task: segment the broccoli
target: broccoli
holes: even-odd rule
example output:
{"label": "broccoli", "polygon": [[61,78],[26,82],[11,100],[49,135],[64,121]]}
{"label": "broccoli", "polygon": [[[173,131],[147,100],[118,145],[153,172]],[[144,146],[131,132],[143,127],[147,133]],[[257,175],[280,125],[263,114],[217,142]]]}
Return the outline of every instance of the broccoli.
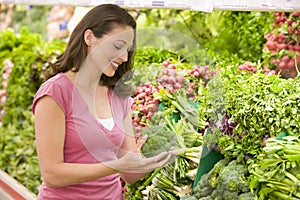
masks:
{"label": "broccoli", "polygon": [[211,195],[212,198],[215,199],[224,199],[222,197],[224,192],[225,191],[219,188],[215,188],[217,189],[214,189]]}
{"label": "broccoli", "polygon": [[234,191],[233,193],[233,191],[225,190],[223,194],[223,199],[226,200],[238,200],[238,191]]}
{"label": "broccoli", "polygon": [[238,200],[252,200],[256,197],[255,196],[252,192],[246,192],[248,193],[243,193],[239,195]]}
{"label": "broccoli", "polygon": [[224,190],[237,191],[248,192],[249,190],[249,183],[245,177],[247,170],[245,166],[241,164],[239,164],[234,160],[230,162],[227,167],[224,168],[220,173],[218,179],[219,187],[220,187]]}
{"label": "broccoli", "polygon": [[194,193],[196,193],[201,192],[199,191],[203,188],[210,187],[209,182],[210,177],[210,173],[206,173],[208,174],[203,174],[201,178],[194,189]]}
{"label": "broccoli", "polygon": [[212,192],[213,188],[210,186],[209,182],[212,172],[212,170],[211,170],[207,173],[202,175],[202,176],[197,185],[194,189],[194,196],[199,199],[199,198],[209,196]]}
{"label": "broccoli", "polygon": [[226,167],[229,162],[229,159],[225,158],[221,160],[216,163],[213,168],[210,172],[210,176],[209,183],[211,187],[216,188],[218,184],[218,177],[220,172]]}
{"label": "broccoli", "polygon": [[247,168],[243,164],[239,164],[236,160],[231,161],[226,158],[219,161],[215,165],[208,173],[203,175],[194,189],[194,196],[198,199],[204,200],[208,199],[221,200],[248,200],[247,196],[249,195],[251,200],[253,199],[251,195],[247,193],[250,191],[249,187],[249,183],[246,177],[247,173],[248,173]]}
{"label": "broccoli", "polygon": [[165,126],[152,126],[142,129],[142,135],[148,134],[147,135],[148,137],[146,142],[143,146],[142,148],[142,152],[145,157],[150,157],[158,154],[161,152],[169,150],[171,146],[176,146],[176,143],[177,139],[175,133],[174,133]]}
{"label": "broccoli", "polygon": [[199,193],[201,198],[202,197],[210,196],[211,192],[212,194],[213,188],[211,187],[205,187],[201,189]]}

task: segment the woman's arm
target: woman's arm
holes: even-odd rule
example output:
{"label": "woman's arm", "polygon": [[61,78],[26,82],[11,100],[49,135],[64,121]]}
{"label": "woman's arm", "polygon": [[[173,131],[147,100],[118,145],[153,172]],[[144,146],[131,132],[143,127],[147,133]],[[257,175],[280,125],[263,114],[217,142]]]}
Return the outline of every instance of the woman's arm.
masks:
{"label": "woman's arm", "polygon": [[170,156],[166,156],[166,152],[151,158],[142,158],[136,153],[132,152],[126,153],[121,159],[100,163],[91,164],[69,163],[65,163],[64,160],[63,154],[65,135],[65,116],[63,111],[51,96],[45,96],[38,100],[35,109],[35,125],[36,143],[39,162],[42,175],[45,182],[48,187],[57,187],[81,183],[123,171],[130,172],[143,169],[145,173],[165,164],[168,160]]}
{"label": "woman's arm", "polygon": [[116,173],[119,171],[101,163],[93,164],[64,163],[63,153],[65,136],[65,116],[63,111],[53,99],[49,96],[42,97],[37,103],[35,110],[35,125],[36,143],[39,162],[40,167],[43,178],[48,187],[55,187],[69,185],[92,180],[97,178]]}

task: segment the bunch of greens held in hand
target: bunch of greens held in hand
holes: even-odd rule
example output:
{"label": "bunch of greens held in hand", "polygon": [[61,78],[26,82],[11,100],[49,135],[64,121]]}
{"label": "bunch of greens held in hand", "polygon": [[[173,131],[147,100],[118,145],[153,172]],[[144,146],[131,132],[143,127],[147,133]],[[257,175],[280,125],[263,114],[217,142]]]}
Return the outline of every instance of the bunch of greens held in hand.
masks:
{"label": "bunch of greens held in hand", "polygon": [[264,142],[267,138],[277,136],[281,133],[286,132],[290,135],[297,135],[300,131],[300,115],[298,111],[300,108],[300,78],[290,79],[283,79],[276,75],[264,75],[259,65],[253,74],[245,70],[239,71],[236,66],[228,66],[225,68],[221,68],[218,75],[208,83],[207,90],[207,100],[209,103],[211,111],[210,127],[214,134],[209,134],[204,140],[208,145],[217,144],[217,146],[225,157],[242,159],[250,157],[256,157],[262,150]]}
{"label": "bunch of greens held in hand", "polygon": [[[193,181],[195,178],[198,165],[201,156],[200,147],[202,143],[202,134],[195,130],[193,125],[184,118],[182,118],[175,123],[174,120],[164,117],[164,120],[160,120],[161,124],[154,126],[149,126],[148,128],[142,129],[142,135],[147,133],[148,137],[146,142],[142,148],[142,153],[145,157],[156,155],[160,152],[165,151],[169,151],[172,146],[177,152],[177,156],[170,162],[167,165],[157,169],[141,180],[133,184],[126,185],[127,191],[125,195],[126,199],[131,199],[131,200],[147,198],[148,199],[165,199],[163,200],[177,199],[182,196],[191,192]],[[153,120],[161,119],[161,115],[158,113],[153,116]],[[166,124],[162,122],[166,120]]]}
{"label": "bunch of greens held in hand", "polygon": [[260,200],[271,199],[269,200],[282,199],[291,200],[296,199],[300,199],[300,189],[298,185],[300,180],[300,142],[299,137],[293,136],[286,136],[281,139],[275,138],[270,138],[266,140],[266,145],[263,149],[262,153],[257,157],[257,161],[249,166],[249,171],[251,175],[249,176],[250,182],[250,186],[251,190],[257,194],[257,199]]}
{"label": "bunch of greens held in hand", "polygon": [[[163,151],[168,151],[172,148],[176,153],[177,155],[170,163],[163,167],[156,170],[143,179],[133,184],[126,185],[127,191],[125,198],[133,200],[145,198],[150,199],[163,199],[168,200],[173,199],[177,199],[182,196],[191,192],[193,180],[195,179],[198,164],[201,156],[200,147],[202,144],[203,139],[202,135],[198,130],[199,123],[194,120],[196,119],[189,119],[187,114],[181,113],[179,118],[174,118],[167,108],[160,111],[155,112],[149,123],[148,121],[149,126],[142,129],[142,136],[146,133],[148,137],[146,142],[141,149],[143,156],[147,157],[156,155]],[[192,118],[197,116],[198,111],[196,107],[191,106],[184,95],[183,95],[177,104],[180,105],[179,109],[185,112],[190,112]],[[190,109],[184,109],[181,107],[187,107]],[[171,100],[175,102],[175,98]]]}

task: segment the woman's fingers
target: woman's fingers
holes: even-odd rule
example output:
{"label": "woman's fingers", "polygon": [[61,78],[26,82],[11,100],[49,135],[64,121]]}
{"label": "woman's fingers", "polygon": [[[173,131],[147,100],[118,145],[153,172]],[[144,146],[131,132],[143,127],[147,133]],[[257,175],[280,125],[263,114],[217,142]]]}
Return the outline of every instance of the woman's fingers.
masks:
{"label": "woman's fingers", "polygon": [[144,136],[139,138],[137,141],[137,152],[140,152],[142,147],[145,143],[148,137],[149,136],[145,135]]}

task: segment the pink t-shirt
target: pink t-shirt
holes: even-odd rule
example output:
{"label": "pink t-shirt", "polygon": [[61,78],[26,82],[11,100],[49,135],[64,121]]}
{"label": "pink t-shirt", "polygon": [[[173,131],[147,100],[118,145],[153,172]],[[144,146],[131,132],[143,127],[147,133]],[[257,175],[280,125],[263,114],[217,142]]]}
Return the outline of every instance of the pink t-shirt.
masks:
{"label": "pink t-shirt", "polygon": [[[115,124],[112,130],[107,130],[89,111],[88,107],[82,98],[79,92],[71,81],[67,77],[64,73],[60,73],[51,78],[41,85],[34,98],[32,108],[33,114],[37,102],[40,98],[47,95],[52,97],[56,101],[63,111],[65,115],[66,125],[64,147],[64,162],[73,163],[97,163],[117,159],[117,154],[119,149],[123,142],[125,135],[123,123],[123,119],[127,116],[131,107],[133,101],[131,97],[125,98],[119,97],[114,94],[113,90],[109,90],[108,94]],[[114,174],[91,181],[73,185],[55,188],[48,188],[43,182],[38,197],[39,200],[57,199],[66,200],[119,200],[124,199],[120,182],[120,178],[118,174]]]}

